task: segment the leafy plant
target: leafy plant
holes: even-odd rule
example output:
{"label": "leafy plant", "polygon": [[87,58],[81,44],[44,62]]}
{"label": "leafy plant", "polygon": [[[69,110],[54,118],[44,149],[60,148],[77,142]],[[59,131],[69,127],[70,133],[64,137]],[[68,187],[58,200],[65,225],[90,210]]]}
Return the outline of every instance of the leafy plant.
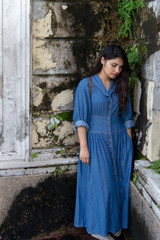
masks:
{"label": "leafy plant", "polygon": [[118,12],[121,18],[124,22],[121,27],[120,31],[118,35],[118,39],[120,37],[124,38],[123,39],[128,37],[132,35],[132,31],[131,30],[132,24],[135,20],[135,14],[141,7],[142,9],[144,5],[142,0],[118,0]]}
{"label": "leafy plant", "polygon": [[70,112],[62,112],[58,114],[63,120],[64,122],[64,120],[71,121],[73,116],[73,111],[68,111]]}
{"label": "leafy plant", "polygon": [[60,154],[60,158],[63,158],[65,156],[63,154],[65,153],[65,149],[60,149],[62,150],[56,151],[56,154]]}
{"label": "leafy plant", "polygon": [[147,159],[144,155],[143,156],[141,152],[140,152],[136,149],[135,149],[134,154],[134,158],[132,159],[137,160],[147,160]]}
{"label": "leafy plant", "polygon": [[61,154],[62,154],[66,151],[63,149],[62,149],[58,152]]}
{"label": "leafy plant", "polygon": [[137,49],[136,45],[134,45],[130,48],[127,48],[125,52],[126,52],[128,59],[129,64],[131,69],[131,75],[129,83],[129,87],[131,87],[138,83],[138,77],[136,73],[136,68],[139,63],[140,57],[138,47]]}
{"label": "leafy plant", "polygon": [[42,92],[46,92],[46,89],[42,89]]}
{"label": "leafy plant", "polygon": [[39,156],[37,152],[36,152],[31,155],[32,161],[34,158],[38,158],[38,156]]}
{"label": "leafy plant", "polygon": [[131,47],[132,48],[127,48],[125,51],[127,56],[131,71],[131,75],[129,81],[129,86],[131,98],[133,101],[134,95],[134,87],[138,82],[138,75],[140,71],[142,65],[143,59],[143,57],[146,51],[146,46],[142,43],[138,46],[138,48],[136,44]]}
{"label": "leafy plant", "polygon": [[54,135],[54,141],[57,142],[58,140],[58,136],[56,135]]}
{"label": "leafy plant", "polygon": [[51,133],[53,133],[53,131],[55,128],[56,127],[57,127],[59,123],[63,120],[59,115],[56,115],[52,114],[51,116],[53,120],[53,123],[51,127],[50,128]]}
{"label": "leafy plant", "polygon": [[54,172],[54,176],[55,176],[59,175],[63,173],[63,171],[60,166],[57,166]]}
{"label": "leafy plant", "polygon": [[153,162],[149,168],[153,170],[157,173],[160,174],[160,159],[158,160],[154,162]]}
{"label": "leafy plant", "polygon": [[135,185],[137,180],[138,180],[138,176],[136,172],[134,172],[133,175],[132,180]]}
{"label": "leafy plant", "polygon": [[57,127],[58,125],[55,121],[54,125],[52,125],[50,129],[52,135],[54,128],[55,130],[56,125]]}

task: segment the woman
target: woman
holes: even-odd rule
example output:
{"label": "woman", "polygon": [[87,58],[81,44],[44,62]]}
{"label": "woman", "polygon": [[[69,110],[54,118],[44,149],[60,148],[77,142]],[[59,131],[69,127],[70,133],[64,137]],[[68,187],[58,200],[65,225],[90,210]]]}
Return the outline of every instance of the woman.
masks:
{"label": "woman", "polygon": [[108,45],[104,50],[100,57],[97,61],[90,75],[92,82],[92,93],[90,94],[89,82],[88,78],[81,80],[76,90],[74,112],[73,118],[75,131],[77,130],[80,143],[80,152],[78,166],[75,214],[74,225],[77,227],[86,227],[87,232],[96,238],[101,239],[110,239],[110,235],[114,236],[114,239],[123,239],[122,234],[122,229],[126,229],[128,225],[129,186],[131,173],[133,150],[131,129],[135,124],[133,119],[130,98],[128,92],[128,85],[130,70],[127,58],[125,52],[121,47],[114,45]]}

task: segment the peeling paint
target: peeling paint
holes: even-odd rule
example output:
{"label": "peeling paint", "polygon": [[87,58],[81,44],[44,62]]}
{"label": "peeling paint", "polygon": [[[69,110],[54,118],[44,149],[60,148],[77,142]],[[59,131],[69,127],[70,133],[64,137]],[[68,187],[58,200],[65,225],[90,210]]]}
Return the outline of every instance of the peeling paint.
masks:
{"label": "peeling paint", "polygon": [[67,5],[62,5],[62,9],[66,10],[68,7]]}
{"label": "peeling paint", "polygon": [[45,40],[38,40],[34,38],[32,43],[33,47],[32,51],[33,57],[33,72],[37,69],[41,68],[40,69],[45,72],[46,71],[50,69],[55,68],[57,64],[54,62],[53,61],[52,55],[49,50],[45,45]]}
{"label": "peeling paint", "polygon": [[139,131],[136,129],[135,128],[135,133],[137,141],[137,145],[140,145],[141,143],[142,135],[142,131],[137,132]]}
{"label": "peeling paint", "polygon": [[141,86],[141,82],[139,80],[138,83],[135,87],[134,90],[134,103],[133,107],[134,111],[136,114],[136,119],[140,113],[140,102],[142,90]]}
{"label": "peeling paint", "polygon": [[[60,110],[60,107],[66,106],[68,104],[73,103],[73,90],[66,90],[64,91],[63,91],[57,95],[55,97],[53,100],[51,106],[52,104],[52,109],[53,111]],[[67,110],[73,110],[73,106],[72,109],[64,109]]]}
{"label": "peeling paint", "polygon": [[156,116],[153,119],[152,124],[148,127],[146,135],[145,143],[143,147],[142,154],[146,156],[152,161],[158,160],[160,155],[160,122],[160,112],[158,112]]}
{"label": "peeling paint", "polygon": [[153,93],[155,85],[155,82],[148,82],[148,87],[147,102],[146,106],[147,110],[147,119],[150,121],[152,121],[153,117]]}
{"label": "peeling paint", "polygon": [[32,146],[33,148],[37,146],[38,140],[38,136],[36,127],[35,127],[33,123],[32,128]]}
{"label": "peeling paint", "polygon": [[33,37],[38,38],[43,38],[41,39],[48,37],[53,34],[51,26],[52,15],[52,11],[50,9],[49,11],[44,18],[36,20],[33,20],[32,25]]}
{"label": "peeling paint", "polygon": [[66,121],[65,120],[62,124],[62,126],[59,126],[53,133],[58,136],[59,136],[58,138],[58,142],[56,143],[61,143],[65,145],[74,145],[78,143],[79,143],[77,133],[76,135],[73,129],[73,123]]}
{"label": "peeling paint", "polygon": [[36,118],[33,122],[37,130],[37,132],[41,137],[45,137],[47,134],[47,127],[50,123],[50,121],[46,119],[41,120],[43,121],[37,121]]}
{"label": "peeling paint", "polygon": [[160,4],[159,0],[157,1],[153,0],[155,1],[151,1],[148,3],[148,7],[151,9],[152,8],[157,18],[158,17],[160,16]]}
{"label": "peeling paint", "polygon": [[32,90],[33,104],[33,105],[37,107],[42,103],[43,97],[42,89],[38,87],[34,86],[33,86]]}

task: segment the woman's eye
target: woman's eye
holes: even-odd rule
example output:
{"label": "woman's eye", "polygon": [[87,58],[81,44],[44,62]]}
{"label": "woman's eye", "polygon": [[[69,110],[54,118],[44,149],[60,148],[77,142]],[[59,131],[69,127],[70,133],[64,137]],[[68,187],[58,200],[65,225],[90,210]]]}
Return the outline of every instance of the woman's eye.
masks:
{"label": "woman's eye", "polygon": [[116,67],[116,65],[112,65],[112,67]]}

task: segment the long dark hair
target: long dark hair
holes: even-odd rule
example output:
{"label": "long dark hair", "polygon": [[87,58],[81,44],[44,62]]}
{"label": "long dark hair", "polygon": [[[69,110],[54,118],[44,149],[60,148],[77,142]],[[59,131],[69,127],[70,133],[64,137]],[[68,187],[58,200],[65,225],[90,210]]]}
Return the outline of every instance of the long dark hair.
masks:
{"label": "long dark hair", "polygon": [[101,59],[103,56],[105,60],[109,60],[114,59],[118,57],[120,57],[122,58],[124,63],[123,68],[121,72],[115,79],[116,88],[118,93],[119,101],[119,107],[121,111],[124,111],[126,107],[127,98],[128,92],[128,85],[130,73],[130,69],[127,57],[124,50],[119,46],[115,45],[107,45],[104,50],[98,58],[89,74],[89,76],[92,76],[100,72],[102,68],[103,65],[101,63]]}

